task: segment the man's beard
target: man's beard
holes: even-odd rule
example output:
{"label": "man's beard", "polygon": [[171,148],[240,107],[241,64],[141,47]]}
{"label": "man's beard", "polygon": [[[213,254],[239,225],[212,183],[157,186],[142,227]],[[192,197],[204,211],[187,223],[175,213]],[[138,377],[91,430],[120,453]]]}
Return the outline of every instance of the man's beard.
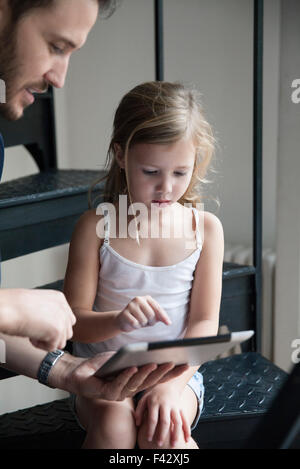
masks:
{"label": "man's beard", "polygon": [[10,23],[6,26],[4,31],[0,33],[0,78],[4,81],[6,88],[6,102],[1,104],[0,105],[0,114],[7,119],[11,120],[15,120],[17,117],[10,103],[14,93],[14,84],[15,80],[18,75],[17,56],[17,47],[16,32],[17,28]]}

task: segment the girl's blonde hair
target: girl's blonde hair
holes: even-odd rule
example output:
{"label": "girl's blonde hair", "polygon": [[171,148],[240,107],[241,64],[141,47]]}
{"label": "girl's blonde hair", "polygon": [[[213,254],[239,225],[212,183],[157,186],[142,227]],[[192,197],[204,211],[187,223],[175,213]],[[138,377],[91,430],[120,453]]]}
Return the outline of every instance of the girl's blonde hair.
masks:
{"label": "girl's blonde hair", "polygon": [[[127,172],[128,151],[135,143],[170,144],[184,138],[192,139],[196,149],[196,155],[193,173],[188,189],[179,201],[181,204],[189,203],[193,206],[202,199],[200,192],[202,184],[206,182],[205,176],[215,150],[215,141],[211,127],[204,117],[200,100],[200,93],[195,89],[186,87],[180,83],[161,82],[153,81],[138,85],[126,94],[121,101],[116,111],[113,126],[113,131],[108,151],[105,169],[108,171],[104,178],[98,178],[92,185],[89,191],[89,202],[91,208],[91,191],[101,180],[106,180],[104,192],[100,197],[106,201],[113,203],[117,201],[120,194],[128,194],[131,201]],[[125,171],[121,171],[115,156],[116,144],[120,146],[125,156]]]}

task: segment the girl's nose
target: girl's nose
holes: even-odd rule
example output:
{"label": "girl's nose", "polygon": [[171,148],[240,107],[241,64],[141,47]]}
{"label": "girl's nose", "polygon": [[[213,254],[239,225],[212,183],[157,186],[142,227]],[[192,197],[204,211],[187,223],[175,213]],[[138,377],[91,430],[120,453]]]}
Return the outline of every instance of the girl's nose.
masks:
{"label": "girl's nose", "polygon": [[167,176],[163,177],[162,177],[158,184],[157,191],[163,194],[167,194],[172,192],[172,181],[171,177]]}

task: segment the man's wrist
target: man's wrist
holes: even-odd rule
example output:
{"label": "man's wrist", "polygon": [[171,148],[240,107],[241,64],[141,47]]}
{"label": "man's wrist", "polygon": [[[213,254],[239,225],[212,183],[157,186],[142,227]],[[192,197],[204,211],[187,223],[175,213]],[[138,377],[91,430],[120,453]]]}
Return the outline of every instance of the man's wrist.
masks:
{"label": "man's wrist", "polygon": [[47,353],[45,357],[43,359],[39,367],[37,375],[37,378],[40,383],[52,388],[56,387],[52,385],[49,382],[49,376],[52,370],[52,369],[59,359],[63,356],[65,352],[62,350],[57,349],[57,350],[52,351]]}
{"label": "man's wrist", "polygon": [[75,368],[77,368],[83,359],[74,356],[66,352],[60,358],[54,365],[51,370],[48,377],[48,382],[49,386],[63,390],[69,392],[75,392],[74,386],[71,382],[70,377]]}

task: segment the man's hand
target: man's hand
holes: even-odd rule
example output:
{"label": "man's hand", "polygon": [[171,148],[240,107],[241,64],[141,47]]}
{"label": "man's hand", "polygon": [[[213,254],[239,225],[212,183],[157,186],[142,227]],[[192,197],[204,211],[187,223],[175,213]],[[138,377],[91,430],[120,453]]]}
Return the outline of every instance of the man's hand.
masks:
{"label": "man's hand", "polygon": [[73,332],[72,327],[75,323],[76,319],[63,293],[53,290],[8,289],[2,289],[0,292],[0,331],[13,336],[28,337],[34,346],[49,351],[59,348],[64,348],[68,339],[72,338]]}
{"label": "man's hand", "polygon": [[132,396],[138,392],[152,387],[159,383],[165,382],[180,375],[188,369],[188,365],[176,366],[171,363],[161,365],[149,364],[139,368],[134,367],[126,369],[110,381],[93,376],[95,373],[115,352],[109,352],[107,353],[99,354],[90,359],[85,359],[66,354],[53,367],[49,376],[49,385],[89,398],[100,398],[115,401],[120,401]]}

